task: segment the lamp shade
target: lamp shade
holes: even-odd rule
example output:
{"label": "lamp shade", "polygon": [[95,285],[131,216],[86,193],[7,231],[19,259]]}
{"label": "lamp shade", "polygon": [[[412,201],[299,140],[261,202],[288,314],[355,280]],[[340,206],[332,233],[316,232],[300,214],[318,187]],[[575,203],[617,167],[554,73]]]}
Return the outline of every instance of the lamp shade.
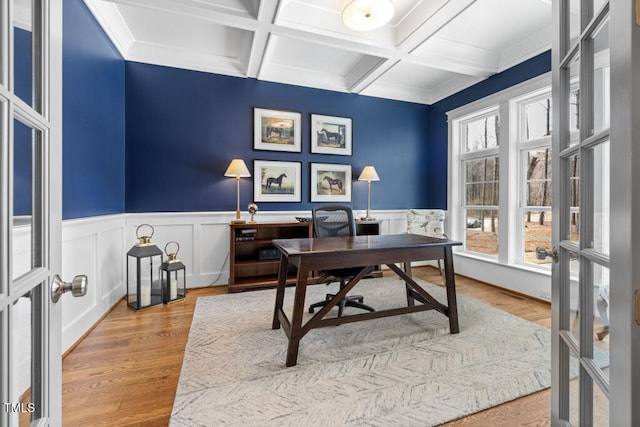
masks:
{"label": "lamp shade", "polygon": [[360,175],[358,179],[360,181],[379,181],[380,179],[374,167],[372,166],[365,166],[365,167]]}
{"label": "lamp shade", "polygon": [[229,165],[223,176],[230,177],[250,177],[251,174],[247,167],[245,163],[242,159],[233,159]]}
{"label": "lamp shade", "polygon": [[347,0],[342,12],[342,22],[349,28],[356,31],[369,31],[381,27],[389,22],[393,16],[395,11],[392,0]]}

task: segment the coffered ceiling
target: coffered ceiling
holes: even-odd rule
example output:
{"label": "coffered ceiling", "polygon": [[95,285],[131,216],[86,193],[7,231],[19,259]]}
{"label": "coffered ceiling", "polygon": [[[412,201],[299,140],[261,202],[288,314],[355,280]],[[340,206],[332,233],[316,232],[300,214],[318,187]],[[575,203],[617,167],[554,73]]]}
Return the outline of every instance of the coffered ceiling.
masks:
{"label": "coffered ceiling", "polygon": [[342,0],[83,0],[126,60],[323,89],[430,104],[549,49],[551,45],[551,0],[393,0],[396,15],[384,27],[368,32],[351,31],[341,21]]}

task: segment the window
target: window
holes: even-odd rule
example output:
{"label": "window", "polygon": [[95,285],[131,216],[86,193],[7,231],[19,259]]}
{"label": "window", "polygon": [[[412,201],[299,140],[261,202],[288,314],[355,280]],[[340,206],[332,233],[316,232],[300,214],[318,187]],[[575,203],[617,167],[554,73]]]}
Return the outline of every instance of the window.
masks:
{"label": "window", "polygon": [[[537,247],[551,251],[552,209],[553,196],[551,191],[552,167],[551,135],[553,130],[550,79],[545,75],[509,89],[449,113],[451,152],[451,180],[450,218],[452,238],[464,241],[464,253],[506,264],[515,264],[548,269],[550,259],[538,260],[536,256]],[[576,107],[571,111],[577,116]]]}
{"label": "window", "polygon": [[551,181],[552,172],[551,159],[551,137],[552,127],[551,94],[550,90],[545,89],[541,92],[528,95],[515,101],[515,106],[518,116],[517,120],[518,150],[520,159],[518,172],[519,178],[519,210],[517,227],[519,231],[519,239],[514,243],[518,245],[516,262],[528,264],[544,265],[550,263],[550,258],[537,259],[536,250],[541,247],[550,252],[552,244],[552,219],[551,206],[552,202]]}
{"label": "window", "polygon": [[465,153],[461,156],[462,168],[464,175],[464,199],[463,206],[466,224],[465,241],[465,248],[471,251],[493,256],[498,256],[498,210],[500,183],[499,178],[499,138],[500,116],[496,108],[482,114],[474,116],[460,123],[461,128],[462,142]]}

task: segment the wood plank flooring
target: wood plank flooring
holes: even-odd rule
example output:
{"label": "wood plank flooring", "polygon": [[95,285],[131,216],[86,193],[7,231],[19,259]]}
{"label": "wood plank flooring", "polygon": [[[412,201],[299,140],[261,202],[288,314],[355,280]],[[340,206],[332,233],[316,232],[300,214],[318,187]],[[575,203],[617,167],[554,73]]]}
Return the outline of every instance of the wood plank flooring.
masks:
{"label": "wood plank flooring", "polygon": [[[200,296],[226,294],[226,286],[190,290],[182,302],[164,306],[157,306],[137,312],[130,310],[122,300],[63,360],[63,425],[67,427],[108,426],[165,426],[169,421],[196,299]],[[549,426],[550,392],[546,390],[449,423],[445,426]],[[475,298],[489,305],[549,328],[551,321],[550,304],[507,292],[475,280],[456,276],[458,293]],[[442,283],[438,270],[430,267],[420,267],[413,270],[414,276],[437,284]]]}

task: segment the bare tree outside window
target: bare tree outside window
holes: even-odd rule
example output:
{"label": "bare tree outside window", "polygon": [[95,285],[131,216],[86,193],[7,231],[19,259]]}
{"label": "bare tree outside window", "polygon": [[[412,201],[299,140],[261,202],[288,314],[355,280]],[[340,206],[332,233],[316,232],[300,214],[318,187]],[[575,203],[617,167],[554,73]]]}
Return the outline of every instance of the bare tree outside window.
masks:
{"label": "bare tree outside window", "polygon": [[[465,197],[467,229],[466,236],[466,249],[472,251],[496,256],[498,252],[498,221],[497,208],[499,200],[499,157],[493,154],[464,162],[466,192]],[[469,152],[489,151],[499,146],[499,114],[489,114],[465,124],[464,134],[466,139],[465,149]]]}

